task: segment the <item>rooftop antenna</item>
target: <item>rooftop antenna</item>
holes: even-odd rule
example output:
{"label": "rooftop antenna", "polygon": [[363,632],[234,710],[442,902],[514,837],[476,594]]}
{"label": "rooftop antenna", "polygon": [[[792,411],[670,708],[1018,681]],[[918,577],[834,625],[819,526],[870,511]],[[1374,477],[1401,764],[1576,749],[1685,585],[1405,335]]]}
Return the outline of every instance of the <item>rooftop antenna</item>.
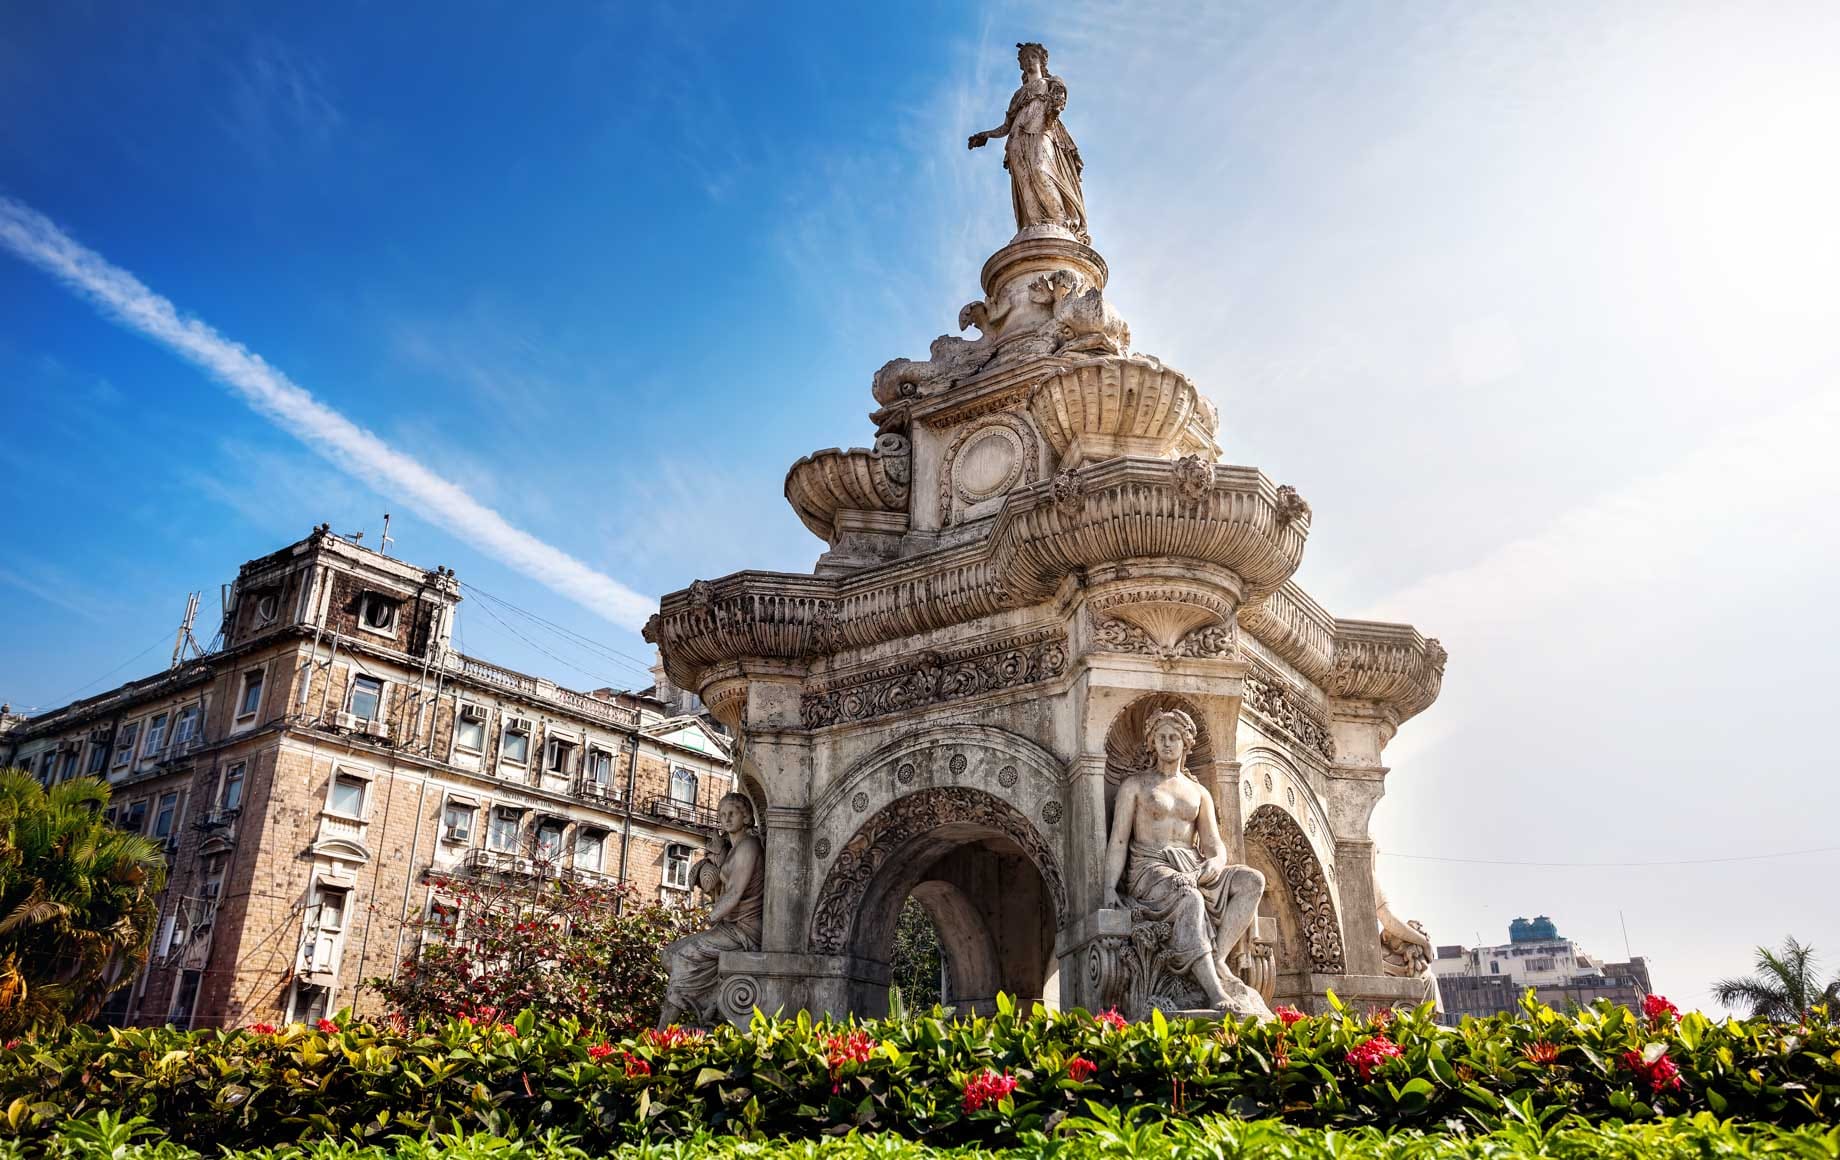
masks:
{"label": "rooftop antenna", "polygon": [[394,542],[394,538],[389,535],[391,516],[388,512],[383,515],[383,524],[379,547],[380,554],[389,555],[389,546]]}
{"label": "rooftop antenna", "polygon": [[176,668],[184,658],[186,646],[189,644],[195,653],[202,656],[202,651],[193,637],[192,629],[200,602],[201,592],[188,593],[187,606],[180,625],[177,629],[170,667]]}
{"label": "rooftop antenna", "polygon": [[1619,918],[1625,943],[1626,957],[1626,961],[1633,961],[1633,956],[1628,937],[1626,921],[1623,910],[1619,907]]}

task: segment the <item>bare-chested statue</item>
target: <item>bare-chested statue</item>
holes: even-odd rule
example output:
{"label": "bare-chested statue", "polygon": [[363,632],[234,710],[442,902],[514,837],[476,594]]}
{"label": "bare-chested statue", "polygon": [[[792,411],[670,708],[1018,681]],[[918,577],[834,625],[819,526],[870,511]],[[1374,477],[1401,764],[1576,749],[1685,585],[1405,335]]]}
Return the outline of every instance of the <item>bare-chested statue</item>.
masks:
{"label": "bare-chested statue", "polygon": [[[1253,921],[1264,890],[1264,876],[1252,867],[1230,863],[1219,832],[1211,794],[1187,773],[1186,760],[1199,734],[1191,717],[1182,711],[1168,710],[1153,714],[1145,726],[1146,744],[1155,759],[1152,769],[1129,777],[1118,790],[1105,861],[1106,906],[1131,909],[1135,920],[1169,923],[1169,968],[1192,978],[1214,1009],[1270,1017],[1263,1000],[1234,973],[1229,957]],[[1126,881],[1125,897],[1120,899],[1117,889],[1121,877]]]}
{"label": "bare-chested statue", "polygon": [[1024,43],[1017,46],[1022,79],[1009,104],[1003,124],[969,136],[968,147],[976,150],[994,138],[1006,138],[1004,164],[1011,177],[1013,208],[1019,230],[1044,224],[1064,228],[1082,243],[1090,243],[1081,186],[1082,161],[1074,141],[1059,117],[1067,104],[1068,90],[1062,79],[1047,72],[1048,53],[1040,43]]}

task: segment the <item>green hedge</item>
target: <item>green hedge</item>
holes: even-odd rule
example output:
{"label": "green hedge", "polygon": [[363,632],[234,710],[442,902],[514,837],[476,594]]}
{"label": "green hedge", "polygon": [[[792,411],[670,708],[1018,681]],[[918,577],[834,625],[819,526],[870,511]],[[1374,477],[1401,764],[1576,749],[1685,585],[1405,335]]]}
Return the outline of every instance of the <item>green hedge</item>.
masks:
{"label": "green hedge", "polygon": [[[1732,1124],[1703,1113],[1695,1118],[1674,1118],[1651,1123],[1592,1125],[1571,1118],[1545,1126],[1514,1123],[1488,1134],[1425,1133],[1409,1130],[1299,1128],[1273,1120],[1245,1121],[1221,1117],[1147,1124],[1070,1118],[1053,1138],[1033,1133],[1010,1149],[940,1148],[887,1136],[763,1143],[703,1135],[679,1142],[629,1144],[610,1152],[589,1152],[558,1132],[519,1141],[483,1134],[391,1138],[368,1144],[331,1140],[230,1154],[227,1160],[586,1160],[599,1155],[630,1160],[932,1160],[1077,1160],[1117,1157],[1139,1160],[1221,1160],[1228,1157],[1280,1157],[1290,1160],[1499,1160],[1510,1157],[1541,1157],[1553,1160],[1702,1160],[1709,1157],[1802,1157],[1829,1160],[1840,1155],[1840,1129]],[[152,1140],[146,1127],[102,1115],[96,1120],[71,1125],[28,1150],[18,1142],[0,1142],[0,1160],[201,1160],[221,1155],[215,1150],[205,1153],[168,1141]]]}
{"label": "green hedge", "polygon": [[417,1031],[362,1024],[264,1030],[76,1029],[49,1040],[16,1044],[0,1060],[0,1137],[43,1138],[57,1123],[103,1111],[140,1117],[181,1143],[248,1148],[328,1135],[375,1140],[402,1131],[568,1132],[588,1145],[685,1136],[701,1129],[759,1139],[884,1130],[933,1143],[1010,1143],[1027,1131],[1048,1131],[1091,1104],[1181,1116],[1221,1113],[1311,1127],[1443,1128],[1454,1121],[1485,1129],[1564,1114],[1632,1122],[1705,1111],[1722,1118],[1787,1126],[1832,1122],[1840,1105],[1840,1031],[1823,1019],[1795,1026],[1661,1014],[1649,1021],[1612,1005],[1566,1016],[1529,1001],[1522,1013],[1439,1029],[1427,1009],[1376,1020],[1344,1012],[1265,1025],[1151,1022],[1121,1028],[1083,1012],[1018,1014],[1006,1003],[993,1018],[916,1017],[851,1026],[757,1018],[750,1029],[605,1042],[570,1022],[539,1026],[528,1011],[513,1025],[477,1025],[461,1020]]}

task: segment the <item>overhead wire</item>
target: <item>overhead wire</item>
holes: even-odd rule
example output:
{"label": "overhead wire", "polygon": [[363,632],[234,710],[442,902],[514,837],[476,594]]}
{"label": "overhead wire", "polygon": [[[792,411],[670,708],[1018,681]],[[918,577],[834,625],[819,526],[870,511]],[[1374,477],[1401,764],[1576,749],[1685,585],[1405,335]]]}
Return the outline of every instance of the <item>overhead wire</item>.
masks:
{"label": "overhead wire", "polygon": [[137,662],[166,643],[167,637],[164,633],[145,649],[98,677],[55,699],[53,703],[57,708],[71,702],[79,694],[106,680]]}
{"label": "overhead wire", "polygon": [[495,613],[488,603],[478,606],[509,632],[530,647],[571,670],[608,686],[617,687],[621,681],[592,672],[545,648],[521,632]]}
{"label": "overhead wire", "polygon": [[607,660],[633,668],[650,676],[651,670],[650,663],[542,617],[503,598],[485,591],[462,580],[461,587],[465,590],[548,629],[580,647],[587,648]]}
{"label": "overhead wire", "polygon": [[1840,845],[1797,850],[1745,855],[1732,855],[1702,858],[1653,860],[1554,862],[1524,860],[1478,859],[1409,854],[1380,850],[1379,856],[1409,860],[1454,864],[1483,865],[1540,868],[1621,868],[1666,867],[1774,860],[1818,854],[1840,852]]}

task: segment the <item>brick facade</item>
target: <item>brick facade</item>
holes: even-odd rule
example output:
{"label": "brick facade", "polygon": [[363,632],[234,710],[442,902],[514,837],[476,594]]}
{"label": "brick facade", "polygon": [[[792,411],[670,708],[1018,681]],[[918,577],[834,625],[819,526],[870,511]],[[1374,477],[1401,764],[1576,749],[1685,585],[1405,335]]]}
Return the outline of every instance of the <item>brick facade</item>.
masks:
{"label": "brick facade", "polygon": [[[112,817],[169,841],[170,874],[149,967],[112,998],[104,1016],[124,1024],[238,1025],[376,1004],[360,983],[396,971],[436,896],[435,877],[468,869],[526,877],[547,872],[628,882],[641,898],[679,898],[683,892],[666,880],[703,846],[718,799],[734,787],[725,738],[707,718],[639,694],[575,692],[453,652],[448,638],[460,588],[450,572],[426,571],[346,542],[321,529],[307,539],[242,566],[218,653],[29,720],[10,720],[0,735],[0,757],[53,781],[87,772],[96,759],[112,788]],[[173,740],[181,713],[191,718],[183,740]]]}

